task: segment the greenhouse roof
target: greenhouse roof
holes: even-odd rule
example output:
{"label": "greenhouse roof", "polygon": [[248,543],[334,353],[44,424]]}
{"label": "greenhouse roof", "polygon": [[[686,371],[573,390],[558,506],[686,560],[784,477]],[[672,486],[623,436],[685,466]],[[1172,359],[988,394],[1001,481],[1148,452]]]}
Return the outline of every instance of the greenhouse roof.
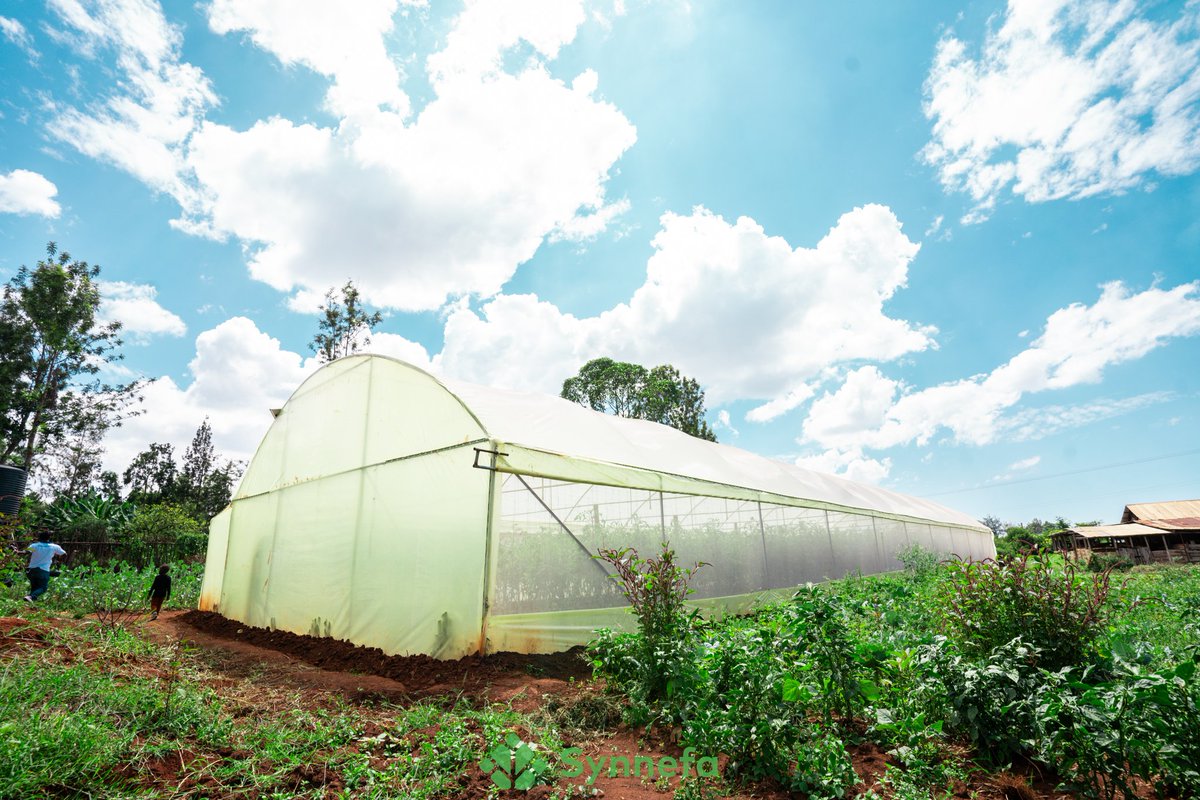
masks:
{"label": "greenhouse roof", "polygon": [[474,414],[492,440],[544,453],[554,453],[573,460],[647,471],[813,503],[818,506],[867,511],[979,529],[984,528],[976,519],[941,504],[807,469],[729,446],[702,440],[661,424],[600,413],[561,398],[543,394],[493,388],[448,379],[439,381]]}

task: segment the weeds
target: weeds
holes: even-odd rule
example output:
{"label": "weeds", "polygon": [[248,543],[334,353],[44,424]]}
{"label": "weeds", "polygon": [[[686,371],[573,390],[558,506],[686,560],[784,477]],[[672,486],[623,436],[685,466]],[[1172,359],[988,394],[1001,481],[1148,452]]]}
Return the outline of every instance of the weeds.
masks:
{"label": "weeds", "polygon": [[1039,558],[1026,555],[1008,561],[954,562],[950,565],[951,579],[945,583],[941,603],[941,611],[947,634],[965,654],[985,655],[1019,637],[1036,651],[1042,666],[1052,670],[1093,663],[1097,655],[1096,648],[1107,622],[1106,604],[1110,591],[1110,571],[1093,576],[1078,573],[1073,565],[1053,556]]}

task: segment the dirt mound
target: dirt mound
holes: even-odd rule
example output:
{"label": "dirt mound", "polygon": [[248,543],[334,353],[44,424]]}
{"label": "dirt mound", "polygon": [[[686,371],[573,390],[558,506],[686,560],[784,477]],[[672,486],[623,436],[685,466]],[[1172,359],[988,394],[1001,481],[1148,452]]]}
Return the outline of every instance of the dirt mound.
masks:
{"label": "dirt mound", "polygon": [[345,641],[253,627],[221,616],[213,612],[191,611],[178,617],[180,621],[207,634],[275,650],[325,670],[382,676],[401,683],[414,696],[442,693],[454,689],[473,691],[517,673],[564,681],[590,677],[591,668],[581,656],[582,647],[562,653],[544,655],[506,653],[468,657],[453,661],[442,661],[424,655],[408,656],[387,655],[381,649],[356,645]]}

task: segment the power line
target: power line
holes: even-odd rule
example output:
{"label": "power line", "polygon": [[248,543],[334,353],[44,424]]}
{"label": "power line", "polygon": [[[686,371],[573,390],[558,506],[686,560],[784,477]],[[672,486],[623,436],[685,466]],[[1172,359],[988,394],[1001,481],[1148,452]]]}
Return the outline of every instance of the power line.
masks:
{"label": "power line", "polygon": [[1116,468],[1141,464],[1187,456],[1200,453],[1200,449],[1191,450],[1133,460],[1102,465],[1047,475],[1029,477],[997,482],[974,487],[956,489],[924,494],[926,498],[981,490],[1024,483],[1047,480]]}

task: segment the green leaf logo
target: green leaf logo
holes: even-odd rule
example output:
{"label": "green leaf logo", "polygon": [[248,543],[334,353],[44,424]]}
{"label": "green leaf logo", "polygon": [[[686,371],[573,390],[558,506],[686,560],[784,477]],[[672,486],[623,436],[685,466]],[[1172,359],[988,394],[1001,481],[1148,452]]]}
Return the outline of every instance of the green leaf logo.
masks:
{"label": "green leaf logo", "polygon": [[508,733],[503,744],[498,744],[480,760],[479,767],[484,773],[488,773],[496,786],[504,790],[514,789],[525,791],[529,789],[536,783],[539,776],[549,771],[549,764],[539,756],[530,745],[524,742],[514,733]]}

